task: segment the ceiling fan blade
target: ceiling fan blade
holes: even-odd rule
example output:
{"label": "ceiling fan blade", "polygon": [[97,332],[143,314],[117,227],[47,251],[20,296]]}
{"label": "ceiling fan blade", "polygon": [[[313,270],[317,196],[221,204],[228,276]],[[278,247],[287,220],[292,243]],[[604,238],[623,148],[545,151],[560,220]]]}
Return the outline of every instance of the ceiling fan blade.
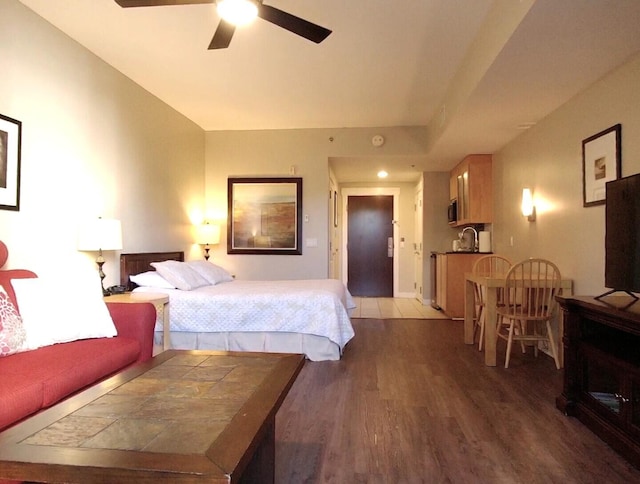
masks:
{"label": "ceiling fan blade", "polygon": [[303,19],[273,7],[259,3],[258,8],[258,16],[267,21],[305,38],[316,43],[322,42],[332,31]]}
{"label": "ceiling fan blade", "polygon": [[203,4],[208,4],[215,3],[216,0],[115,0],[117,4],[124,8],[131,7],[159,6],[170,5],[180,5]]}
{"label": "ceiling fan blade", "polygon": [[232,24],[223,20],[221,20],[219,24],[212,40],[208,48],[210,50],[219,49],[223,49],[228,47],[235,31],[235,25]]}

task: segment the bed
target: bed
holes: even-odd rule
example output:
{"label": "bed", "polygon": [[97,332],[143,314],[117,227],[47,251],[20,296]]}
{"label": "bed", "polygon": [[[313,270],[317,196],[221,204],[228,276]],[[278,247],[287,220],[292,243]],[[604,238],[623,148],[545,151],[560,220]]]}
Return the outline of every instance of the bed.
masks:
{"label": "bed", "polygon": [[[354,334],[348,312],[355,307],[351,296],[342,282],[331,279],[281,281],[252,281],[228,280],[215,284],[209,284],[186,290],[150,285],[138,286],[131,282],[131,276],[149,273],[155,269],[153,263],[160,271],[165,266],[154,264],[160,262],[171,264],[184,263],[184,252],[144,253],[120,254],[121,284],[136,292],[160,292],[170,295],[170,346],[175,349],[194,349],[291,353],[302,353],[311,361],[339,360],[345,347]],[[156,326],[156,342],[162,342],[162,325],[159,321]],[[192,261],[185,264],[202,265],[205,261]]]}

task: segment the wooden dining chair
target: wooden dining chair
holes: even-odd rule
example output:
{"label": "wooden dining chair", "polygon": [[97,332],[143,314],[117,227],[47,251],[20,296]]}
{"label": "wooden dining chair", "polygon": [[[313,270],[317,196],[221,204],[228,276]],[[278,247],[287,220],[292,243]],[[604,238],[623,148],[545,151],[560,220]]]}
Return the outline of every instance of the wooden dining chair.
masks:
{"label": "wooden dining chair", "polygon": [[555,316],[557,305],[555,297],[560,291],[561,276],[558,267],[549,260],[532,258],[516,264],[507,272],[503,292],[503,304],[498,307],[497,336],[507,341],[505,361],[505,368],[508,368],[510,359],[513,341],[521,341],[523,354],[526,350],[525,343],[533,343],[535,356],[538,357],[538,342],[543,341],[548,343],[557,368],[560,368],[556,345],[551,327],[551,319]]}
{"label": "wooden dining chair", "polygon": [[[498,275],[505,275],[511,267],[511,261],[503,256],[495,255],[487,255],[477,259],[472,268],[473,273],[479,275],[493,276]],[[475,311],[474,341],[476,332],[479,330],[479,337],[478,350],[482,350],[486,317],[486,288],[477,283],[474,285],[476,313]],[[501,303],[502,297],[502,291],[498,290],[498,303]]]}

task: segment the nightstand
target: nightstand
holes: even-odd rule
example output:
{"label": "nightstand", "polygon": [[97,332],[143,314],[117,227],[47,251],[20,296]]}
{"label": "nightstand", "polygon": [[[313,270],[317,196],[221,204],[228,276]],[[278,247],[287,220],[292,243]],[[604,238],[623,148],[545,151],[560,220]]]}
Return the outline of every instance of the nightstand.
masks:
{"label": "nightstand", "polygon": [[170,347],[170,329],[169,306],[169,297],[167,294],[157,293],[135,292],[129,292],[121,294],[115,294],[103,298],[105,302],[132,303],[139,303],[148,302],[153,304],[157,312],[162,311],[163,331],[163,350],[168,350]]}

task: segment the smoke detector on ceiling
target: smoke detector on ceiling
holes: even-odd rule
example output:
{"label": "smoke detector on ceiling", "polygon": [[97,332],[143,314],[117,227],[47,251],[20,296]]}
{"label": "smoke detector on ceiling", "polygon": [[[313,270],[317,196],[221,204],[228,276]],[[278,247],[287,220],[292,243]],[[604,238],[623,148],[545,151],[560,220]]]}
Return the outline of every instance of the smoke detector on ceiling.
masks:
{"label": "smoke detector on ceiling", "polygon": [[384,144],[385,140],[383,136],[381,135],[374,135],[371,141],[373,146],[378,147],[382,146]]}

